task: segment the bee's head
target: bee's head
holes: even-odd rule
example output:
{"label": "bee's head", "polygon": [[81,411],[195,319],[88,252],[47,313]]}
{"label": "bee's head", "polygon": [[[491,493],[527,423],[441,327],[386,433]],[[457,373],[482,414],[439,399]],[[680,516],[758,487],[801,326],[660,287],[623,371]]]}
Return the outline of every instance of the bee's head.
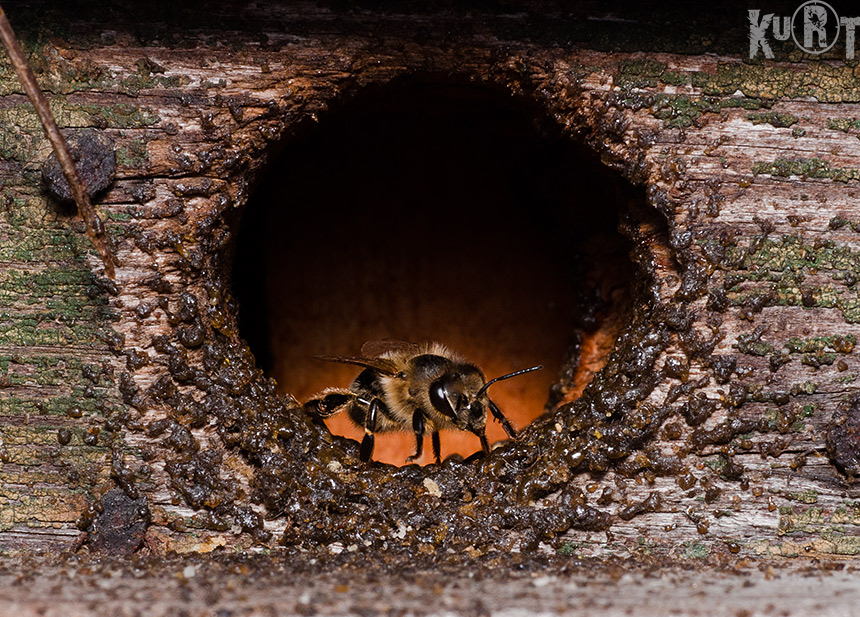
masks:
{"label": "bee's head", "polygon": [[540,366],[518,371],[495,378],[485,383],[483,376],[476,367],[469,365],[458,365],[456,369],[447,372],[430,384],[429,397],[432,405],[438,412],[448,417],[458,429],[472,432],[478,435],[483,435],[486,423],[488,404],[492,404],[487,393],[488,387],[494,383],[529,372],[540,369]]}
{"label": "bee's head", "polygon": [[484,380],[483,376],[477,368],[470,365],[462,364],[446,372],[430,384],[429,392],[430,401],[436,411],[449,418],[456,427],[461,430],[473,430],[473,427],[484,427],[486,415],[486,402],[481,405],[479,400],[483,394]]}

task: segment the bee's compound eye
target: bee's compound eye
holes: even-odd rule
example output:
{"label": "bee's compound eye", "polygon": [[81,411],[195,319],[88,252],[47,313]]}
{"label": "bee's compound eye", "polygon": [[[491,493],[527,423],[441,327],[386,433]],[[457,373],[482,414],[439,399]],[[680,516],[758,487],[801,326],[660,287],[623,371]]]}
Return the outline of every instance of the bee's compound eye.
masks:
{"label": "bee's compound eye", "polygon": [[455,413],[451,406],[446,393],[446,381],[444,378],[436,380],[432,383],[429,389],[429,396],[431,403],[436,410],[444,415],[452,418],[456,417]]}

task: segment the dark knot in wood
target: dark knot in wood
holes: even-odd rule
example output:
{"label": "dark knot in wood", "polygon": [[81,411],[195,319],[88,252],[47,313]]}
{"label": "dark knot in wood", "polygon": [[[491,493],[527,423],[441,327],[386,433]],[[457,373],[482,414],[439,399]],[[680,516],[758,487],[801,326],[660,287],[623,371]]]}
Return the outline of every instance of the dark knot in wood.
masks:
{"label": "dark knot in wood", "polygon": [[[115,178],[116,164],[115,143],[110,137],[93,131],[86,131],[67,138],[67,142],[77,171],[86,192],[91,198],[108,188]],[[48,190],[52,196],[64,202],[74,202],[74,196],[56,154],[52,153],[42,168],[42,176]]]}
{"label": "dark knot in wood", "polygon": [[831,461],[838,469],[852,480],[860,474],[860,394],[855,394],[835,411],[827,431],[826,442],[828,453]]}

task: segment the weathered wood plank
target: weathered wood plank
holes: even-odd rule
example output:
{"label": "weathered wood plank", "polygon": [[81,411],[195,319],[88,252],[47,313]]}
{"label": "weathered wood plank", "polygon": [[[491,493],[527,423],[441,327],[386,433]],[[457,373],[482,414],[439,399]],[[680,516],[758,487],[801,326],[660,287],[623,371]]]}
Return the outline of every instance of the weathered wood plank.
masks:
{"label": "weathered wood plank", "polygon": [[[180,29],[176,46],[136,38],[126,23],[76,37],[25,40],[61,125],[70,131],[91,127],[116,141],[117,180],[99,202],[121,263],[114,288],[104,280],[75,219],[45,197],[38,174],[50,151],[6,66],[0,77],[0,183],[0,352],[3,467],[2,523],[10,550],[33,528],[33,546],[45,542],[41,529],[57,529],[50,541],[75,535],[74,520],[114,482],[147,497],[152,519],[149,548],[170,537],[175,547],[200,546],[189,530],[219,546],[264,543],[393,542],[459,550],[472,542],[474,517],[493,521],[498,530],[473,542],[526,548],[540,542],[582,555],[655,554],[854,555],[860,552],[856,485],[833,465],[825,443],[837,409],[853,391],[858,366],[852,342],[860,335],[855,194],[858,190],[858,89],[852,68],[812,62],[744,64],[737,57],[581,50],[507,38],[505,17],[437,39],[411,36],[424,29],[441,34],[458,21],[447,15],[384,20],[278,7],[260,33],[228,29]],[[649,212],[631,230],[646,290],[602,380],[573,408],[564,408],[475,471],[358,469],[352,453],[329,446],[326,430],[309,426],[291,401],[277,398],[242,347],[223,264],[254,181],[278,148],[364,89],[416,73],[455,76],[520,96],[647,191]],[[641,423],[648,409],[661,416],[658,428],[611,459],[604,434]],[[432,516],[399,528],[426,499],[424,477],[444,489],[445,534]],[[578,505],[604,513],[612,528],[575,530],[594,521],[570,518]],[[648,331],[660,335],[660,350],[638,364],[622,359],[648,346]],[[629,391],[638,403],[609,421],[587,405],[618,409]],[[716,370],[714,356],[733,356],[735,370]],[[687,421],[691,405],[703,407],[701,425]],[[495,459],[516,470],[515,480],[493,467]],[[649,374],[658,374],[652,389],[635,387]],[[378,486],[393,487],[383,501]]]}

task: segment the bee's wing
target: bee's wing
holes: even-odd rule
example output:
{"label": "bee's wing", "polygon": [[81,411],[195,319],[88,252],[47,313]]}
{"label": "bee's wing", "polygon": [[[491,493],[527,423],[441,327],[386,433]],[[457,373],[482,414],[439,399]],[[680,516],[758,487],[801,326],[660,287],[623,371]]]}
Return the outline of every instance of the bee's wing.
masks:
{"label": "bee's wing", "polygon": [[420,348],[417,344],[411,342],[395,339],[382,339],[378,340],[365,342],[362,346],[361,351],[362,356],[376,358],[390,352],[414,354],[418,352]]}
{"label": "bee's wing", "polygon": [[330,362],[351,364],[373,369],[385,374],[394,375],[398,372],[398,368],[395,362],[385,358],[356,356],[340,356],[318,355],[313,358],[325,361]]}

